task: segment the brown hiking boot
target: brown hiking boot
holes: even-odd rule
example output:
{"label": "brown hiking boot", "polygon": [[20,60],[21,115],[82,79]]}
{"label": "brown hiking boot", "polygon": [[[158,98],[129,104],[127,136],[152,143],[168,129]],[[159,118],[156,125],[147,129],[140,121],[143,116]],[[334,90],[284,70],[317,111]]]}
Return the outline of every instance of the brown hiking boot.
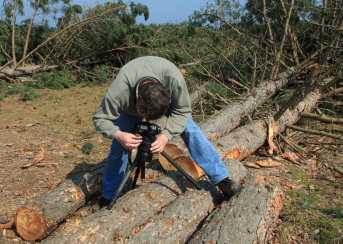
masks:
{"label": "brown hiking boot", "polygon": [[227,199],[229,199],[235,195],[236,194],[240,192],[243,188],[243,186],[233,181],[228,178],[225,178],[225,179],[216,184],[220,190]]}

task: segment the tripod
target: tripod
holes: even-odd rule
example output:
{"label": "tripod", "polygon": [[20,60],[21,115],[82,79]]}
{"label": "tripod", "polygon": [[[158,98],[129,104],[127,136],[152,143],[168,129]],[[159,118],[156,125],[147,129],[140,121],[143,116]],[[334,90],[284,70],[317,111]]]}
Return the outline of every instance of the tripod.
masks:
{"label": "tripod", "polygon": [[[123,189],[125,185],[129,179],[134,170],[136,169],[134,180],[132,184],[132,189],[136,188],[136,183],[139,175],[141,172],[141,178],[145,180],[145,163],[148,161],[144,160],[144,157],[140,157],[140,156],[139,152],[134,161],[125,175],[123,180],[119,186],[110,202],[107,207],[108,210],[111,210],[116,201],[120,196]],[[160,153],[183,175],[185,176],[188,181],[194,185],[197,189],[201,189],[193,178],[179,165],[165,152]],[[150,161],[151,163],[151,158]]]}

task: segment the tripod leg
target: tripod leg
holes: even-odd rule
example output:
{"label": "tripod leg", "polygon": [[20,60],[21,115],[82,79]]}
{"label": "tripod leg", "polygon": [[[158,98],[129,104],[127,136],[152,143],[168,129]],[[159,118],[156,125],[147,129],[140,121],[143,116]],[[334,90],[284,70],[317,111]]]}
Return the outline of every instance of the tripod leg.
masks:
{"label": "tripod leg", "polygon": [[136,186],[137,180],[139,175],[141,171],[141,168],[139,163],[138,162],[137,166],[134,178],[134,181],[132,183],[132,188],[133,190]]}
{"label": "tripod leg", "polygon": [[145,170],[146,166],[145,168],[145,162],[141,162],[140,167],[141,165],[140,169],[141,167],[141,179],[144,180],[145,178]]}
{"label": "tripod leg", "polygon": [[108,210],[111,210],[114,204],[119,197],[123,189],[123,188],[127,182],[130,176],[136,167],[137,167],[138,163],[138,162],[134,161],[127,173],[125,175],[123,180],[118,188],[115,193],[111,201],[107,207]]}
{"label": "tripod leg", "polygon": [[201,189],[198,185],[196,181],[180,166],[165,152],[163,151],[161,154],[177,169],[186,177],[188,181],[194,185],[197,189]]}

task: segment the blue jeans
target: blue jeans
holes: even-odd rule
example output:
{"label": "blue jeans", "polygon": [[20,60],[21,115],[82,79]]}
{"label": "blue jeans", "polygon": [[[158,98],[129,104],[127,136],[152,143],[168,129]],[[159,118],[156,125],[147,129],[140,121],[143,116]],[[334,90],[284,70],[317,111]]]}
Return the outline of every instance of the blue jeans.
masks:
{"label": "blue jeans", "polygon": [[[180,135],[185,142],[194,161],[203,169],[210,179],[212,183],[216,184],[225,178],[229,176],[228,168],[223,163],[219,153],[207,138],[205,134],[201,130],[197,124],[193,120],[191,116],[187,123],[184,131]],[[111,149],[107,162],[107,167],[104,176],[102,196],[107,199],[111,199],[123,179],[128,163],[128,158],[129,150],[125,149],[120,143],[114,140]],[[136,123],[143,119],[140,117],[129,115],[125,113],[121,113],[119,118],[116,121],[116,126],[117,124],[122,132],[131,132]]]}

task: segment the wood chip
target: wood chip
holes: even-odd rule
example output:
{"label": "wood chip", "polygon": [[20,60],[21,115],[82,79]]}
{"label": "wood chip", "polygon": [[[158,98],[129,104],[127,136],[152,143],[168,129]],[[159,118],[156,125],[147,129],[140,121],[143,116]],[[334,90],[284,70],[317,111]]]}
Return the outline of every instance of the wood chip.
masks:
{"label": "wood chip", "polygon": [[282,154],[282,158],[283,157],[289,160],[294,163],[299,164],[300,164],[300,160],[298,155],[296,153],[292,152],[286,152]]}
{"label": "wood chip", "polygon": [[282,164],[276,161],[274,161],[270,159],[266,161],[257,161],[256,164],[262,167],[278,167],[282,165]]}

